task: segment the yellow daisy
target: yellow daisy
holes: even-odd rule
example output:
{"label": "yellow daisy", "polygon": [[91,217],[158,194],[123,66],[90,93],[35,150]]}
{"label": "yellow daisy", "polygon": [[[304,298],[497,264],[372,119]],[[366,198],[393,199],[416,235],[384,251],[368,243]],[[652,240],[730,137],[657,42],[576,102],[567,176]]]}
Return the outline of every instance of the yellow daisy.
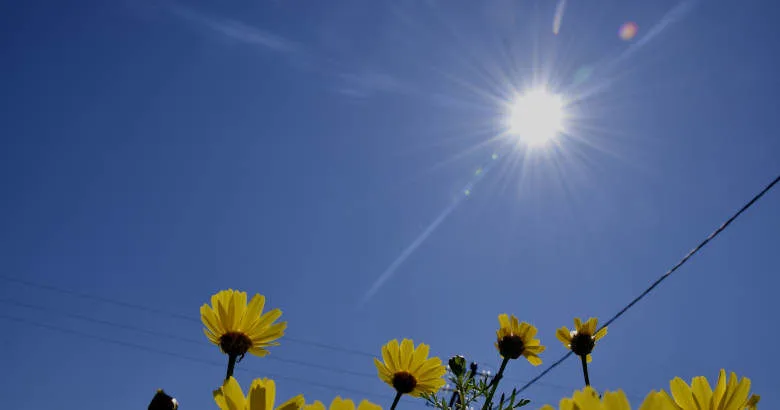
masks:
{"label": "yellow daisy", "polygon": [[605,327],[597,331],[598,325],[598,318],[591,317],[584,323],[578,318],[574,318],[575,329],[571,331],[565,326],[557,330],[556,337],[563,343],[566,348],[570,349],[576,354],[580,356],[586,356],[588,364],[592,361],[591,352],[595,346],[595,342],[604,337],[607,333],[607,328]]}
{"label": "yellow daisy", "polygon": [[738,380],[736,374],[732,372],[727,380],[725,369],[721,369],[714,391],[705,377],[701,376],[693,378],[690,386],[678,376],[670,382],[671,397],[667,396],[675,405],[675,409],[686,410],[740,410],[756,408],[760,397],[756,396],[749,397],[751,383],[750,379],[744,377]]}
{"label": "yellow daisy", "polygon": [[380,379],[395,389],[399,395],[408,394],[419,397],[426,393],[436,393],[445,383],[443,377],[446,372],[446,368],[438,357],[428,358],[429,346],[421,343],[415,348],[412,340],[404,339],[400,344],[395,338],[382,347],[382,354],[383,362],[375,358],[374,360]]}
{"label": "yellow daisy", "polygon": [[[596,390],[587,385],[583,390],[575,391],[572,397],[562,399],[559,404],[559,410],[631,410],[631,407],[623,391],[619,390],[615,392],[606,391],[600,399]],[[662,393],[653,391],[647,395],[644,401],[637,410],[676,410],[672,403]],[[546,405],[539,410],[555,410],[554,406]]]}
{"label": "yellow daisy", "polygon": [[264,295],[256,294],[247,306],[247,293],[230,289],[221,291],[211,297],[211,306],[205,304],[200,308],[201,319],[205,327],[204,332],[210,341],[219,346],[224,353],[236,357],[242,356],[248,352],[261,357],[268,354],[267,347],[279,345],[275,340],[283,336],[286,326],[286,322],[273,323],[283,314],[280,309],[274,309],[262,315],[265,299]]}
{"label": "yellow daisy", "polygon": [[[322,402],[316,401],[312,404],[304,406],[304,410],[355,410],[355,405],[353,401],[349,399],[343,399],[338,395],[331,403],[329,409],[327,409]],[[362,400],[358,406],[357,410],[382,410],[381,406],[378,405],[367,400]]]}
{"label": "yellow daisy", "polygon": [[214,399],[220,410],[299,410],[303,408],[305,403],[304,397],[300,395],[294,397],[275,408],[274,407],[276,390],[274,381],[269,379],[256,379],[252,382],[248,396],[245,397],[241,388],[235,378],[231,377],[219,389],[213,392]]}
{"label": "yellow daisy", "polygon": [[534,338],[538,330],[535,327],[525,322],[518,322],[518,319],[513,315],[501,314],[498,316],[500,327],[497,331],[497,341],[495,345],[502,357],[510,359],[516,359],[523,355],[532,365],[537,366],[543,363],[538,355],[546,350],[545,346],[540,345],[540,340]]}

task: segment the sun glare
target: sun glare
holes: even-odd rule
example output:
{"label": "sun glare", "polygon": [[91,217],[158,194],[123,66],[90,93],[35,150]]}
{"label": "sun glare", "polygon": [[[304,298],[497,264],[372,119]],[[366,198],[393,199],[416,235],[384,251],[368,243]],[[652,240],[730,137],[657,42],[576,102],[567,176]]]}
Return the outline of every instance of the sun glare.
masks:
{"label": "sun glare", "polygon": [[541,146],[554,138],[563,131],[564,115],[564,106],[562,98],[543,89],[535,89],[516,96],[510,107],[508,121],[509,133],[521,143],[531,146]]}

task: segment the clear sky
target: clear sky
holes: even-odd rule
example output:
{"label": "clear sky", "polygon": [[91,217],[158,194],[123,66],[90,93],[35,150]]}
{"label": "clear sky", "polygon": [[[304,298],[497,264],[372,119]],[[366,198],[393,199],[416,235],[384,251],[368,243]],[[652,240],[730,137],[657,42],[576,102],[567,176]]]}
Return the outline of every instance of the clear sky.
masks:
{"label": "clear sky", "polygon": [[[230,287],[267,295],[268,306],[281,308],[290,328],[269,358],[246,357],[237,374],[245,387],[253,377],[276,376],[282,399],[298,393],[329,402],[334,395],[371,399],[389,408],[393,392],[378,379],[371,358],[388,339],[406,337],[428,343],[442,358],[457,352],[497,368],[498,358],[493,346],[498,313],[513,313],[537,326],[546,351],[540,369],[518,361],[509,367],[507,380],[520,384],[565,353],[553,332],[576,316],[610,317],[780,172],[778,23],[780,6],[774,1],[568,1],[562,9],[558,35],[553,34],[556,1],[513,0],[485,1],[404,0],[56,1],[0,2],[0,334],[3,409],[143,409],[159,386],[178,398],[184,410],[216,408],[210,394],[223,378],[225,357],[203,337],[197,309],[217,290]],[[764,408],[779,408],[776,295],[779,284],[780,192],[773,191],[674,276],[612,326],[595,353],[590,378],[598,389],[623,388],[634,401],[652,389],[667,388],[671,377],[716,376],[720,367],[751,378]],[[502,112],[513,93],[543,83],[569,100],[567,132],[545,148],[528,150],[502,133]],[[535,409],[582,386],[579,363],[571,359],[527,391]],[[629,21],[638,24],[637,36],[621,40],[618,28]],[[403,407],[423,408],[407,400]]]}

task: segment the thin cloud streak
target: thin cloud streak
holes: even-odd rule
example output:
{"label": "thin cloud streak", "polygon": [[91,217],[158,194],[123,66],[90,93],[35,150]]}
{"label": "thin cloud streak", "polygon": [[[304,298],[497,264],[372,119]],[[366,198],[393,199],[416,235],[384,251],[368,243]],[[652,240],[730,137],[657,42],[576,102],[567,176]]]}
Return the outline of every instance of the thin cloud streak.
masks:
{"label": "thin cloud streak", "polygon": [[291,53],[300,53],[302,50],[298,44],[275,34],[265,31],[233,19],[211,17],[187,7],[179,5],[171,6],[171,11],[177,16],[186,20],[208,28],[224,36],[247,44],[261,47],[273,51]]}
{"label": "thin cloud streak", "polygon": [[320,72],[333,77],[340,83],[333,88],[336,92],[349,97],[359,99],[366,98],[377,93],[412,93],[412,88],[404,85],[401,81],[386,73],[374,70],[352,71],[340,64],[306,49],[303,45],[273,33],[255,27],[234,19],[213,17],[182,5],[172,5],[169,10],[179,18],[199,26],[204,27],[221,36],[264,50],[286,54],[290,59],[289,63],[302,70],[315,68]]}

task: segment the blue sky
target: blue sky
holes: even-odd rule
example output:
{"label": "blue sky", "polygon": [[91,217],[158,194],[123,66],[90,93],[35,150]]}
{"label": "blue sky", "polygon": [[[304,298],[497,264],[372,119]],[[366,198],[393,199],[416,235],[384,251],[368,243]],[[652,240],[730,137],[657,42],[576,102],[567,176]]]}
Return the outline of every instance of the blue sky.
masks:
{"label": "blue sky", "polygon": [[[0,253],[2,263],[0,357],[5,376],[0,391],[7,408],[144,408],[158,386],[178,397],[183,409],[215,408],[210,393],[224,374],[224,357],[202,336],[197,309],[217,290],[230,287],[267,295],[269,306],[283,309],[289,335],[267,360],[248,356],[237,374],[245,387],[253,377],[275,376],[283,399],[297,393],[328,402],[336,395],[370,399],[389,407],[393,393],[377,379],[371,357],[391,337],[427,342],[442,358],[457,352],[497,368],[494,340],[498,313],[513,313],[539,327],[546,366],[565,352],[553,332],[576,316],[610,317],[780,172],[779,59],[774,55],[780,7],[771,1],[567,2],[558,36],[552,33],[556,1],[186,1],[32,1],[0,3]],[[777,332],[773,316],[779,261],[780,194],[771,192],[718,239],[614,325],[595,353],[590,378],[598,389],[623,388],[635,402],[651,389],[666,388],[671,377],[716,376],[720,367],[751,377],[764,408],[777,408]],[[568,133],[546,149],[529,151],[500,134],[503,103],[516,90],[543,83],[572,100]],[[578,363],[571,359],[527,391],[535,409],[582,386]],[[440,222],[369,297],[367,293],[381,275],[439,217]],[[507,379],[518,384],[542,370],[520,362],[510,365]],[[639,34],[628,42],[618,38],[618,27],[631,20],[639,25]]]}

